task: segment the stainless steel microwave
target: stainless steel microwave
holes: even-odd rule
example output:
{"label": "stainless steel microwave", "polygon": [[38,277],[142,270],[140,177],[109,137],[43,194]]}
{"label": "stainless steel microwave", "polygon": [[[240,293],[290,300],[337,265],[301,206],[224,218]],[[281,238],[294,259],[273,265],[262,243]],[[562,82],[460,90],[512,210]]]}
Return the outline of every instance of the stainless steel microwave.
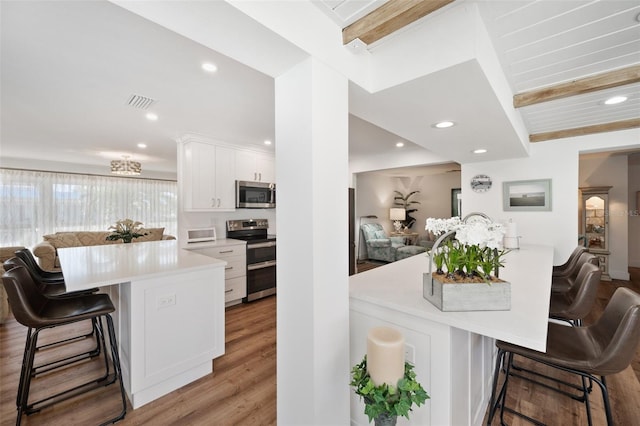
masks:
{"label": "stainless steel microwave", "polygon": [[236,208],[276,208],[276,187],[275,183],[256,182],[248,181],[238,181],[236,183]]}

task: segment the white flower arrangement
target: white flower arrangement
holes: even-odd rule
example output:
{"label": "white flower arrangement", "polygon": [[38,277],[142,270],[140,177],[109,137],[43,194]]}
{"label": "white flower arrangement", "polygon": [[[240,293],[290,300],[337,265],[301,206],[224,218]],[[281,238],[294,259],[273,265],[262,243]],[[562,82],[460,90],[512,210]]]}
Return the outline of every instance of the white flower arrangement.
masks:
{"label": "white flower arrangement", "polygon": [[449,219],[444,219],[428,218],[426,221],[426,225],[425,229],[431,232],[437,236],[458,228],[462,223],[459,217],[456,216]]}
{"label": "white flower arrangement", "polygon": [[471,278],[475,276],[480,276],[485,280],[490,280],[492,271],[496,272],[501,265],[501,259],[508,252],[502,249],[502,240],[506,231],[503,225],[484,218],[476,218],[473,222],[465,223],[458,217],[447,219],[427,218],[425,229],[437,236],[451,232],[455,232],[455,238],[446,239],[441,246],[435,247],[431,254],[437,269],[436,273],[444,274],[443,266],[446,270],[448,276],[452,278],[456,275],[463,278]]}

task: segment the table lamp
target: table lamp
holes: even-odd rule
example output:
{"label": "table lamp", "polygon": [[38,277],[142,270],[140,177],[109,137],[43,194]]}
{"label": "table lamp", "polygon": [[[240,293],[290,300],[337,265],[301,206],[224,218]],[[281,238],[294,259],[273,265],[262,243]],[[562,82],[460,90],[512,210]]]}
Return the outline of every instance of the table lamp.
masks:
{"label": "table lamp", "polygon": [[403,222],[406,218],[406,212],[404,208],[391,208],[390,211],[390,220],[395,221],[393,222],[396,233],[397,232],[401,232],[402,224],[403,226],[402,220]]}

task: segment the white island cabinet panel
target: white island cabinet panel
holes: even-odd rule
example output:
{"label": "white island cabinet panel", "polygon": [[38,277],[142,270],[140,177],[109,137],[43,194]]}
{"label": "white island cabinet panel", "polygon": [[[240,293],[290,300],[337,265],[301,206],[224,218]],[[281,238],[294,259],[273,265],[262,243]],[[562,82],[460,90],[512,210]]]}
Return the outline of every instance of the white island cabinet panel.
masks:
{"label": "white island cabinet panel", "polygon": [[[428,256],[418,255],[358,274],[350,276],[350,339],[351,365],[358,363],[366,352],[366,336],[370,328],[383,325],[396,328],[405,335],[406,353],[414,365],[418,380],[431,397],[423,407],[414,407],[410,421],[399,417],[398,425],[416,424],[423,425],[481,425],[489,401],[495,352],[495,338],[541,351],[545,351],[553,255],[553,248],[545,246],[524,246],[519,250],[514,250],[505,257],[505,268],[500,270],[500,277],[512,283],[512,307],[510,311],[465,312],[442,312],[422,297],[423,274],[428,271]],[[364,412],[364,403],[352,392],[351,409],[351,425],[369,425]]]}
{"label": "white island cabinet panel", "polygon": [[59,254],[68,291],[97,287],[109,294],[116,308],[114,319],[120,351],[125,390],[134,409],[141,406],[212,372],[212,360],[224,354],[224,322],[225,286],[224,271],[226,262],[180,249],[176,240],[60,249]]}

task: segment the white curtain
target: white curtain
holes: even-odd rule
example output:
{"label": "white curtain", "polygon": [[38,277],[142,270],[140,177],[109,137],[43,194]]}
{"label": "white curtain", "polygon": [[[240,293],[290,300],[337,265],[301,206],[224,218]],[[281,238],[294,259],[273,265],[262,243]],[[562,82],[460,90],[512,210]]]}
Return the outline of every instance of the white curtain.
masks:
{"label": "white curtain", "polygon": [[170,181],[34,171],[5,169],[0,169],[0,246],[19,246],[31,247],[42,240],[43,235],[63,231],[85,231],[106,230],[118,220],[127,218],[142,222],[146,228],[165,227],[165,234],[177,235],[177,185],[175,181]]}

